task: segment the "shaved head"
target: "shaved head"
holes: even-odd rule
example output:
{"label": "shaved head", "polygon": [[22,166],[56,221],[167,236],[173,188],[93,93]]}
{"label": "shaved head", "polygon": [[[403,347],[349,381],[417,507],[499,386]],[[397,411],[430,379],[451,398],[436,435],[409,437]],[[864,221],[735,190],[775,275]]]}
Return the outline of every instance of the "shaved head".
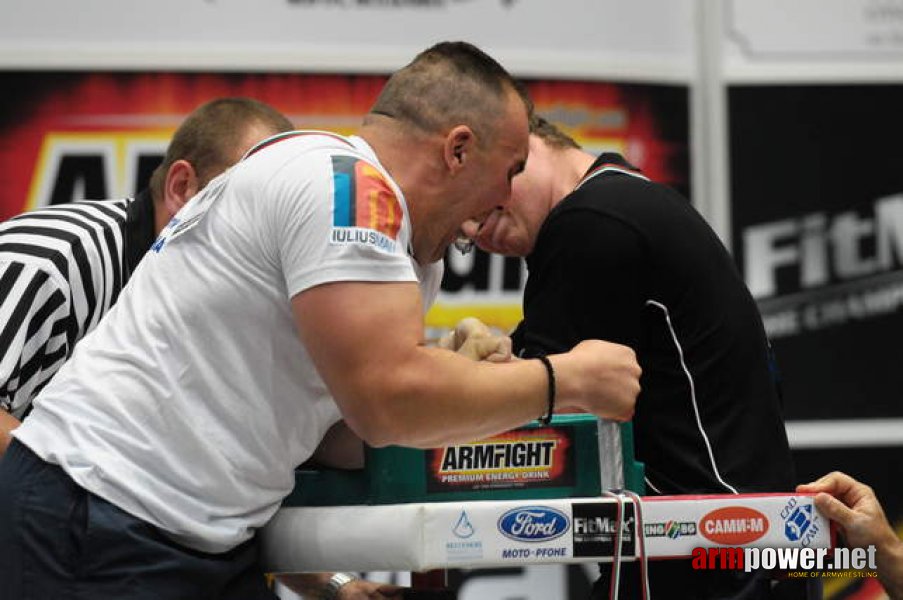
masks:
{"label": "shaved head", "polygon": [[371,110],[371,115],[383,115],[426,133],[444,133],[456,125],[467,124],[482,143],[492,140],[496,133],[495,126],[499,115],[504,111],[509,94],[519,89],[512,77],[500,64],[475,46],[465,42],[442,42],[420,53],[413,61],[393,75],[387,83]]}

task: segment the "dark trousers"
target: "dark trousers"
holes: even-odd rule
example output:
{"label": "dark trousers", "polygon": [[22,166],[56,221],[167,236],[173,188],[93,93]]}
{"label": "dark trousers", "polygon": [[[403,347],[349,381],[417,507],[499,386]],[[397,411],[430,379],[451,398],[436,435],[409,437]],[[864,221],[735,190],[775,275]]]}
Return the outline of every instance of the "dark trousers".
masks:
{"label": "dark trousers", "polygon": [[181,546],[165,536],[155,527],[132,516],[74,483],[60,467],[45,462],[15,439],[0,462],[0,600],[272,600],[277,597],[269,590],[257,561],[259,548],[253,540],[222,554],[208,554]]}

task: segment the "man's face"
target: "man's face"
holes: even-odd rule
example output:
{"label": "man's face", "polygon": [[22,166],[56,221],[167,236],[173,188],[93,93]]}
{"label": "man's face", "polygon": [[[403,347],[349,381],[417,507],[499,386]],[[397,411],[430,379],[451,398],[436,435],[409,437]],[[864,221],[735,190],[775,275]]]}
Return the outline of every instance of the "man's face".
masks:
{"label": "man's face", "polygon": [[512,183],[511,202],[502,208],[494,210],[480,225],[474,220],[468,222],[462,227],[464,234],[474,240],[482,250],[510,256],[526,256],[532,251],[539,230],[552,207],[554,174],[551,151],[536,135],[530,135],[530,157],[523,172],[515,177]]}
{"label": "man's face", "polygon": [[467,220],[482,222],[490,216],[497,207],[506,205],[510,202],[513,178],[524,168],[528,153],[529,137],[526,110],[520,99],[513,91],[509,96],[504,113],[498,121],[496,139],[488,142],[484,141],[471,151],[466,168],[457,176],[457,180],[449,190],[450,199],[442,222],[444,230],[439,236],[440,245],[434,248],[430,260],[434,261],[443,258],[446,249],[461,233],[461,223]]}

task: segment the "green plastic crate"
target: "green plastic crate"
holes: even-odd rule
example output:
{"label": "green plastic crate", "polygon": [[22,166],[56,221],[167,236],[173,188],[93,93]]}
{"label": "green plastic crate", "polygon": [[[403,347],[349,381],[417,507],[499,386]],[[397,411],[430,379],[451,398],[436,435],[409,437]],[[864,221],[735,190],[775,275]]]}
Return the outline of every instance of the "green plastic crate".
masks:
{"label": "green plastic crate", "polygon": [[[365,453],[366,468],[359,470],[297,470],[295,490],[284,501],[285,506],[313,506],[408,503],[477,500],[537,499],[598,496],[602,492],[599,459],[598,419],[590,415],[559,415],[547,427],[535,422],[512,431],[475,442],[431,450],[420,450],[395,446],[377,449],[367,447]],[[624,487],[640,494],[645,492],[643,465],[634,459],[632,426],[628,423],[620,426]]]}

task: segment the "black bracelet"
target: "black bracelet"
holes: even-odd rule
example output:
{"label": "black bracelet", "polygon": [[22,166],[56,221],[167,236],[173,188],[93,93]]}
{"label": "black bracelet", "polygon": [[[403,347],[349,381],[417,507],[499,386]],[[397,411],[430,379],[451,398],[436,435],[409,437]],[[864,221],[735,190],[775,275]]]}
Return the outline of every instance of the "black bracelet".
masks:
{"label": "black bracelet", "polygon": [[550,425],[554,412],[556,393],[556,386],[554,369],[548,357],[544,355],[535,357],[543,364],[546,369],[548,378],[547,412],[539,420],[542,425]]}

